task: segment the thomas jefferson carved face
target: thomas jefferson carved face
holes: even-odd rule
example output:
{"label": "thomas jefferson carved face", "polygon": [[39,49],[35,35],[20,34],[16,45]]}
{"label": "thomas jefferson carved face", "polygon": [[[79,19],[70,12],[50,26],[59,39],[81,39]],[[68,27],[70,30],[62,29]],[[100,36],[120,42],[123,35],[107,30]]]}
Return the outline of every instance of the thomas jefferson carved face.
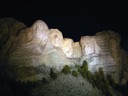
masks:
{"label": "thomas jefferson carved face", "polygon": [[61,32],[57,29],[51,29],[50,32],[50,40],[53,45],[57,47],[62,47],[63,41],[63,37]]}

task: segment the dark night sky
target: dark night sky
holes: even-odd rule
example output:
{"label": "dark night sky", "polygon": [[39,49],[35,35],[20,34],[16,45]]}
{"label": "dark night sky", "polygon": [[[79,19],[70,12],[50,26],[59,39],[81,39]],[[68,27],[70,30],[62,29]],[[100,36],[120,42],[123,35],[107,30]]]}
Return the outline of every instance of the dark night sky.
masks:
{"label": "dark night sky", "polygon": [[117,2],[113,3],[109,2],[74,2],[76,1],[70,2],[63,2],[60,0],[60,2],[55,2],[51,0],[50,2],[43,2],[45,1],[39,2],[27,2],[17,1],[16,4],[8,3],[9,4],[6,3],[0,4],[0,17],[12,17],[24,23],[28,26],[31,26],[34,21],[38,19],[40,19],[44,21],[48,24],[49,28],[57,28],[63,33],[64,37],[74,38],[74,41],[78,41],[82,35],[94,35],[96,32],[106,30],[112,30],[121,34],[122,38],[126,38],[128,35],[127,36],[128,28],[128,3]]}

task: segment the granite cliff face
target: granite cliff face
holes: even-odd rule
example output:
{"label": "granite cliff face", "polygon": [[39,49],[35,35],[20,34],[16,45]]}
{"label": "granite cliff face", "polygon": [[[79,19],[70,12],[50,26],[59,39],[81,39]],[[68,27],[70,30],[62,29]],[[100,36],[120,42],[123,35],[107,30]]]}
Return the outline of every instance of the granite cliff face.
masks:
{"label": "granite cliff face", "polygon": [[117,83],[119,82],[119,78],[120,78],[122,74],[127,73],[127,69],[122,73],[122,68],[126,66],[128,64],[122,64],[124,58],[122,57],[124,56],[122,52],[121,53],[120,42],[120,35],[112,31],[107,31],[99,32],[94,36],[82,36],[79,42],[74,42],[72,39],[68,38],[63,38],[63,36],[61,32],[57,29],[49,29],[45,22],[38,20],[30,27],[26,27],[23,23],[17,21],[11,18],[3,18],[5,19],[0,19],[0,42],[1,50],[0,49],[1,56],[1,66],[7,67],[6,72],[11,76],[17,79],[18,80],[25,81],[30,80],[40,80],[45,76],[46,78],[49,73],[50,68],[53,68],[59,71],[63,68],[64,65],[74,66],[76,64],[80,64],[80,66],[85,59],[88,62],[90,71],[95,72],[100,67],[102,67],[105,73],[108,74],[113,74],[113,76]]}

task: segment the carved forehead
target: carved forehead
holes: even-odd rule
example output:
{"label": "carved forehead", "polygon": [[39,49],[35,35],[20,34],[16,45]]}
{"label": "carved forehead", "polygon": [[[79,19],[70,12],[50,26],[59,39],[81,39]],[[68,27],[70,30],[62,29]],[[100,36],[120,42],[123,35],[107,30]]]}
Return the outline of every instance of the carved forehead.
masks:
{"label": "carved forehead", "polygon": [[86,43],[90,42],[90,36],[82,36],[80,40],[81,45],[85,45]]}
{"label": "carved forehead", "polygon": [[92,37],[88,36],[82,36],[80,41],[83,41],[88,40]]}
{"label": "carved forehead", "polygon": [[81,37],[81,38],[80,42],[83,43],[91,42],[92,41],[96,41],[96,38],[93,36],[85,36]]}
{"label": "carved forehead", "polygon": [[64,38],[64,44],[72,44],[73,42],[73,40],[69,38]]}
{"label": "carved forehead", "polygon": [[47,30],[48,28],[47,24],[43,21],[42,20],[38,20],[35,22],[34,23],[32,26],[32,28],[36,29],[37,27],[44,30]]}
{"label": "carved forehead", "polygon": [[63,38],[63,36],[61,32],[57,29],[50,29],[50,37],[52,37],[59,38],[57,37]]}

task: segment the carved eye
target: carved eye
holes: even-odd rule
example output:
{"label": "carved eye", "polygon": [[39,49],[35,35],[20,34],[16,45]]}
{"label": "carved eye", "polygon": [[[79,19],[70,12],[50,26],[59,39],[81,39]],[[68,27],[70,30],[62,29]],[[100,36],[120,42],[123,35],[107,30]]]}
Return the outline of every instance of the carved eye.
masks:
{"label": "carved eye", "polygon": [[54,38],[57,38],[59,36],[55,35],[54,34]]}

